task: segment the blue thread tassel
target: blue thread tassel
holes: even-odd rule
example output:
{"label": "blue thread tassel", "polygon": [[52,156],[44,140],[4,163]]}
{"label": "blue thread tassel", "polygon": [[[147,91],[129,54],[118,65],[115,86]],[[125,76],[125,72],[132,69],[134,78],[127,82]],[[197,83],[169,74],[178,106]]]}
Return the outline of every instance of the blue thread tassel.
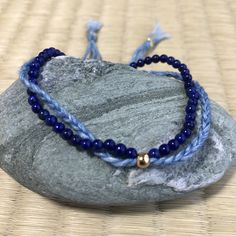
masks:
{"label": "blue thread tassel", "polygon": [[87,24],[87,36],[88,44],[87,48],[83,57],[83,60],[88,59],[96,59],[101,60],[102,58],[100,53],[96,45],[97,38],[97,34],[102,27],[103,26],[100,22],[93,20],[89,20]]}
{"label": "blue thread tassel", "polygon": [[132,57],[130,62],[135,62],[139,59],[143,59],[151,49],[154,50],[157,45],[162,41],[166,39],[170,38],[170,35],[162,30],[159,23],[157,23],[153,30],[149,35],[146,41],[141,45],[137,48]]}

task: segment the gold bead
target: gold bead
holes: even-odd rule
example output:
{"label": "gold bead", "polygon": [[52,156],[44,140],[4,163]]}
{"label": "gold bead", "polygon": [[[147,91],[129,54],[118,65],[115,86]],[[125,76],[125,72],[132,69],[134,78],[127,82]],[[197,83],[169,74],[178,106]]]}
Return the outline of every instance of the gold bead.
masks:
{"label": "gold bead", "polygon": [[137,167],[142,168],[146,168],[148,167],[150,163],[149,156],[147,153],[139,153],[137,157]]}

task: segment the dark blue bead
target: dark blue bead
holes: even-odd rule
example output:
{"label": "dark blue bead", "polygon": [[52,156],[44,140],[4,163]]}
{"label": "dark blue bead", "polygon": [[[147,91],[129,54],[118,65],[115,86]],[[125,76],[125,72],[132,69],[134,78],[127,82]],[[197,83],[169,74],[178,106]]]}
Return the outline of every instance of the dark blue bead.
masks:
{"label": "dark blue bead", "polygon": [[173,61],[172,65],[174,68],[179,68],[179,67],[181,63],[180,61],[176,59],[175,61],[174,59],[174,63]]}
{"label": "dark blue bead", "polygon": [[79,143],[79,145],[80,145],[82,149],[87,150],[89,150],[92,146],[92,141],[89,139],[81,139]]}
{"label": "dark blue bead", "polygon": [[185,69],[181,71],[181,73],[182,77],[187,74],[191,74],[190,73],[189,69]]}
{"label": "dark blue bead", "polygon": [[191,105],[195,105],[195,107],[198,103],[198,100],[195,98],[189,98],[188,103],[186,104]]}
{"label": "dark blue bead", "polygon": [[51,47],[49,48],[48,48],[47,52],[50,57],[54,56],[55,54],[55,48]]}
{"label": "dark blue bead", "polygon": [[38,62],[34,62],[30,64],[30,70],[34,70],[38,71],[40,68],[40,64]]}
{"label": "dark blue bead", "polygon": [[57,118],[55,117],[56,116],[50,115],[46,117],[45,122],[48,126],[54,126],[57,122]]}
{"label": "dark blue bead", "polygon": [[187,115],[186,113],[185,120],[186,122],[190,121],[194,121],[196,117],[196,113],[188,113]]}
{"label": "dark blue bead", "polygon": [[92,143],[92,146],[95,151],[100,151],[103,147],[103,141],[99,139],[95,139]]}
{"label": "dark blue bead", "polygon": [[38,77],[39,73],[38,70],[30,70],[28,71],[28,75],[30,78],[34,78],[34,79]]}
{"label": "dark blue bead", "polygon": [[41,67],[44,63],[45,62],[43,57],[39,56],[36,56],[38,57],[35,57],[34,62],[40,63],[39,64]]}
{"label": "dark blue bead", "polygon": [[28,103],[31,105],[38,103],[38,100],[36,96],[34,95],[32,95],[28,97]]}
{"label": "dark blue bead", "polygon": [[154,55],[152,56],[152,60],[154,63],[158,63],[159,61],[159,56],[158,55]]}
{"label": "dark blue bead", "polygon": [[159,150],[160,156],[164,156],[169,154],[170,153],[170,149],[168,144],[163,144],[159,146]]}
{"label": "dark blue bead", "polygon": [[163,63],[167,62],[168,58],[168,56],[164,54],[160,56],[160,61]]}
{"label": "dark blue bead", "polygon": [[181,132],[182,133],[177,134],[175,137],[175,139],[180,143],[178,144],[183,144],[184,143],[186,139],[185,135]]}
{"label": "dark blue bead", "polygon": [[195,87],[191,87],[186,89],[186,94],[188,95],[192,93],[196,93],[196,91]]}
{"label": "dark blue bead", "polygon": [[43,60],[48,60],[50,57],[48,53],[48,49],[47,48],[45,49],[41,52],[40,51],[39,56],[41,56],[45,59]]}
{"label": "dark blue bead", "polygon": [[61,50],[55,49],[54,55],[57,56],[64,54],[63,55],[65,54],[60,51]]}
{"label": "dark blue bead", "polygon": [[27,89],[27,94],[30,96],[32,96],[36,94],[29,89]]}
{"label": "dark blue bead", "polygon": [[192,81],[192,77],[191,74],[186,74],[182,75],[182,76],[185,82],[189,81],[190,83]]}
{"label": "dark blue bead", "polygon": [[71,138],[73,134],[73,131],[71,129],[67,128],[66,128],[60,133],[62,134],[60,134],[63,139],[66,140],[72,139]]}
{"label": "dark blue bead", "polygon": [[171,139],[168,143],[168,145],[171,151],[172,150],[177,150],[179,147],[179,142],[175,139]]}
{"label": "dark blue bead", "polygon": [[152,62],[152,58],[150,57],[146,57],[144,61],[146,63],[144,64],[150,65]]}
{"label": "dark blue bead", "polygon": [[71,140],[70,138],[70,143],[74,146],[78,146],[80,142],[81,138],[77,135],[72,135]]}
{"label": "dark blue bead", "polygon": [[167,64],[172,65],[175,59],[174,57],[170,56],[169,56],[167,60]]}
{"label": "dark blue bead", "polygon": [[49,57],[48,53],[46,52],[48,51],[43,50],[45,51],[40,52],[38,55],[38,56],[43,58],[45,60],[43,61],[47,61]]}
{"label": "dark blue bead", "polygon": [[195,86],[194,85],[193,81],[185,81],[184,85],[186,90],[188,88]]}
{"label": "dark blue bead", "polygon": [[195,100],[193,99],[197,100],[199,97],[199,96],[198,92],[194,91],[196,92],[190,93],[188,95],[189,98]]}
{"label": "dark blue bead", "polygon": [[187,121],[189,122],[185,122],[184,125],[185,128],[190,128],[188,129],[193,130],[195,125],[195,122],[193,121]]}
{"label": "dark blue bead", "polygon": [[130,66],[134,68],[137,68],[137,64],[135,62],[131,62],[133,63],[130,63]]}
{"label": "dark blue bead", "polygon": [[186,64],[181,63],[178,69],[179,69],[180,73],[181,72],[185,70],[188,69],[186,65]]}
{"label": "dark blue bead", "polygon": [[113,151],[114,150],[116,145],[115,141],[111,139],[108,139],[104,141],[104,148],[108,150],[109,151]]}
{"label": "dark blue bead", "polygon": [[148,154],[150,158],[158,158],[159,156],[159,150],[157,148],[153,148],[149,150]]}
{"label": "dark blue bead", "polygon": [[195,113],[196,109],[196,106],[194,105],[187,105],[185,109],[185,110],[187,114],[190,113]]}
{"label": "dark blue bead", "polygon": [[43,120],[47,119],[45,118],[50,115],[49,111],[45,109],[44,109],[40,110],[40,112],[38,114],[39,119]]}
{"label": "dark blue bead", "polygon": [[41,109],[41,105],[37,103],[36,103],[32,105],[32,111],[35,113],[39,113],[39,112]]}
{"label": "dark blue bead", "polygon": [[181,132],[183,133],[186,138],[190,137],[192,132],[189,128],[184,128]]}
{"label": "dark blue bead", "polygon": [[143,67],[145,63],[144,64],[144,60],[140,59],[137,61],[137,66],[139,67]]}
{"label": "dark blue bead", "polygon": [[127,158],[133,158],[133,159],[137,157],[138,154],[136,149],[134,148],[127,148],[126,153]]}
{"label": "dark blue bead", "polygon": [[53,131],[55,131],[57,133],[62,133],[65,129],[65,125],[62,123],[59,122],[55,123],[53,127]]}
{"label": "dark blue bead", "polygon": [[115,150],[115,151],[118,156],[122,156],[126,154],[126,150],[127,150],[126,146],[122,143],[120,143],[116,145]]}

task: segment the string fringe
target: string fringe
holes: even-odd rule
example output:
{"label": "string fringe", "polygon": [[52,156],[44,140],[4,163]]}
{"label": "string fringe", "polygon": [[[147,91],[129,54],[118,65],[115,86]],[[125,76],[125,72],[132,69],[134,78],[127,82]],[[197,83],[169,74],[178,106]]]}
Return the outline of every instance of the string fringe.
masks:
{"label": "string fringe", "polygon": [[88,44],[87,48],[83,57],[83,60],[88,59],[94,59],[101,60],[102,58],[100,53],[98,49],[96,44],[97,40],[97,35],[100,30],[101,29],[103,25],[99,22],[94,20],[89,20],[87,24],[87,36]]}
{"label": "string fringe", "polygon": [[164,40],[170,38],[170,34],[167,33],[163,31],[159,23],[157,23],[154,28],[153,30],[148,36],[145,42],[138,47],[135,51],[132,57],[130,62],[135,62],[139,59],[143,59],[151,50],[154,50],[159,43]]}

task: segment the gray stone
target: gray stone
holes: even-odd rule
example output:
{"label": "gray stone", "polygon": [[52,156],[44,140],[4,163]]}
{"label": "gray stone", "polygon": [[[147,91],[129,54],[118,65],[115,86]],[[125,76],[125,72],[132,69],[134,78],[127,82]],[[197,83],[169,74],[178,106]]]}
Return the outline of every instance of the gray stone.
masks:
{"label": "gray stone", "polygon": [[[94,205],[125,205],[159,201],[176,198],[188,192],[205,187],[219,180],[230,166],[235,158],[236,146],[236,123],[225,110],[215,103],[211,101],[213,118],[210,136],[202,149],[189,160],[171,166],[143,169],[130,168],[122,169],[115,168],[94,156],[90,156],[85,152],[80,152],[63,140],[33,114],[27,103],[26,88],[17,80],[13,85],[0,96],[0,115],[1,119],[0,134],[0,164],[1,168],[23,185],[34,191],[51,198],[67,202]],[[83,62],[79,59],[68,57],[60,57],[49,62],[45,67],[42,74],[43,78],[41,82],[42,86],[65,107],[73,114],[77,116],[98,138],[105,139],[112,137],[118,142],[123,142],[129,146],[137,147],[139,151],[148,149],[168,140],[179,131],[183,121],[186,99],[182,83],[170,78],[157,76],[133,69],[126,65],[105,62],[89,61]]]}

